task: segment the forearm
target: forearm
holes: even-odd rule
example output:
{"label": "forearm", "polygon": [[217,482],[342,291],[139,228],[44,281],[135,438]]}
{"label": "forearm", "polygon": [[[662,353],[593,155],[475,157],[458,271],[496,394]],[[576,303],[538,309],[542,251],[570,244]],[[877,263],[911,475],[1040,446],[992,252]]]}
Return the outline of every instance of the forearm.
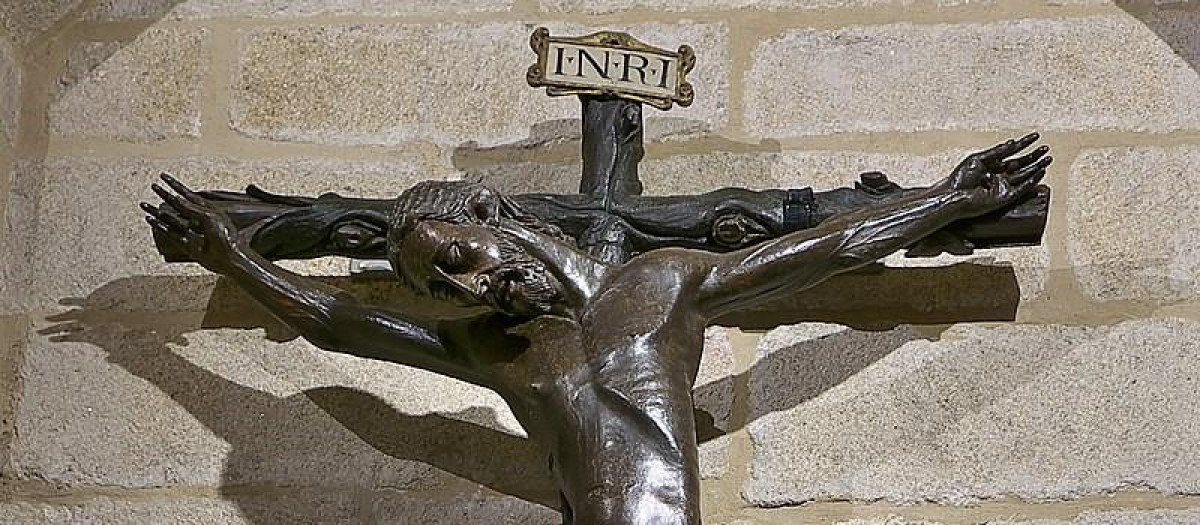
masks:
{"label": "forearm", "polygon": [[766,300],[781,294],[794,293],[814,285],[834,275],[863,266],[899,250],[963,217],[967,201],[965,192],[928,191],[901,198],[880,206],[864,209],[829,219],[813,229],[796,232],[752,248],[718,256],[718,261],[705,283],[703,296],[708,299],[708,310],[716,315],[749,302]]}
{"label": "forearm", "polygon": [[251,250],[239,249],[234,251],[229,269],[224,273],[264,307],[314,345],[326,350],[414,366],[478,383],[467,367],[456,364],[434,332],[413,322],[366,307],[350,294],[281,268]]}
{"label": "forearm", "polygon": [[834,273],[852,270],[887,256],[967,216],[968,195],[964,192],[929,189],[896,200],[889,204],[837,216],[822,224],[818,229],[841,234],[838,244],[833,247]]}
{"label": "forearm", "polygon": [[284,270],[250,249],[238,248],[231,253],[229,266],[221,272],[273,314],[304,337],[316,343],[332,341],[335,337],[330,324],[333,310],[348,301],[338,296],[340,291],[299,275]]}

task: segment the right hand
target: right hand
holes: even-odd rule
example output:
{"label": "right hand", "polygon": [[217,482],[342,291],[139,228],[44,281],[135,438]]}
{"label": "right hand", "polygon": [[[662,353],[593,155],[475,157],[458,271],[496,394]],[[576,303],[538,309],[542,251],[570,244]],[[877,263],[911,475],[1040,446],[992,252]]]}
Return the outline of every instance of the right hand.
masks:
{"label": "right hand", "polygon": [[147,214],[145,219],[160,236],[175,244],[192,259],[211,271],[223,274],[228,272],[237,256],[240,242],[237,228],[229,217],[222,211],[169,175],[163,174],[161,178],[178,196],[155,184],[151,187],[163,200],[165,204],[157,208],[147,203],[141,203],[141,207]]}
{"label": "right hand", "polygon": [[992,148],[970,155],[959,164],[948,178],[934,187],[943,191],[961,191],[967,194],[970,215],[982,215],[1015,203],[1035,192],[1038,184],[1046,174],[1046,168],[1053,162],[1053,158],[1046,155],[1050,148],[1043,146],[1024,156],[1008,159],[1038,141],[1038,134],[1033,133],[1019,139],[1007,141]]}

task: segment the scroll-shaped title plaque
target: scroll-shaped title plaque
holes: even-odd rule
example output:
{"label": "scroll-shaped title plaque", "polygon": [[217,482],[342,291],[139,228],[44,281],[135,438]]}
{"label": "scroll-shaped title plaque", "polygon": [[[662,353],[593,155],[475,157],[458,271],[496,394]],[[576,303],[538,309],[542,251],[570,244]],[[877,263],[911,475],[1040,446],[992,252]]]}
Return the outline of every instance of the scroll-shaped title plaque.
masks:
{"label": "scroll-shaped title plaque", "polygon": [[548,28],[538,28],[531,37],[531,46],[537,54],[537,63],[529,68],[527,82],[534,87],[546,87],[550,96],[579,95],[609,95],[642,102],[666,111],[675,103],[685,107],[690,105],[694,98],[694,89],[685,78],[695,65],[695,54],[689,46],[681,46],[676,53],[647,45],[627,34],[614,32],[601,32],[577,38],[551,37]]}

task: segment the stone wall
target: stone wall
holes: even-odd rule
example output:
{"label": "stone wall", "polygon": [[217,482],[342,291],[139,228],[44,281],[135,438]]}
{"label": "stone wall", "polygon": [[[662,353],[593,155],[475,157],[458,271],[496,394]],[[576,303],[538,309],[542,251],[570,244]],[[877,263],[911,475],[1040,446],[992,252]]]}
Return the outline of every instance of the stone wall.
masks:
{"label": "stone wall", "polygon": [[[195,187],[239,189],[251,181],[280,193],[392,196],[419,179],[471,177],[510,191],[573,190],[578,170],[578,103],[527,88],[528,35],[540,24],[559,34],[621,28],[663,48],[688,43],[698,50],[695,106],[648,113],[647,190],[654,193],[698,192],[724,186],[830,188],[851,185],[859,172],[882,169],[904,184],[926,184],[944,175],[964,153],[1037,128],[1058,158],[1046,182],[1055,189],[1045,245],[926,260],[887,259],[890,266],[832,282],[795,301],[816,311],[804,324],[751,318],[752,329],[711,328],[696,398],[700,410],[707,524],[1200,524],[1200,199],[1200,3],[1190,1],[702,0],[0,0],[0,354],[0,523],[556,523],[556,497],[540,456],[496,396],[428,373],[316,351],[199,267],[161,263],[137,208],[158,172],[173,172]],[[344,274],[347,261],[332,259],[288,264],[316,274]]]}

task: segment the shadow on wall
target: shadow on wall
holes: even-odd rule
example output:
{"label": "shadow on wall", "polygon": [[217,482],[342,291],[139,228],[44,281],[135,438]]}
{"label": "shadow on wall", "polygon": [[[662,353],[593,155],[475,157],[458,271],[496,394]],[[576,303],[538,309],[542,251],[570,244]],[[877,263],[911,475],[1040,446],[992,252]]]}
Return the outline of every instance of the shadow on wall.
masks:
{"label": "shadow on wall", "polygon": [[[109,361],[149,383],[178,404],[229,446],[222,469],[221,495],[237,504],[249,523],[274,525],[287,501],[269,504],[245,501],[245,485],[264,482],[253,478],[269,463],[300,466],[329,464],[327,448],[296,446],[317,441],[312,434],[328,434],[325,412],[379,451],[396,458],[421,462],[503,493],[551,507],[559,499],[549,476],[536,476],[546,460],[531,441],[462,420],[496,417],[489,409],[477,408],[450,415],[410,415],[399,412],[374,395],[345,387],[321,387],[282,397],[234,382],[193,363],[172,351],[169,345],[187,345],[186,335],[204,330],[228,328],[263,328],[270,340],[285,341],[294,338],[287,328],[222,283],[214,290],[209,309],[201,316],[146,314],[171,311],[171,306],[159,301],[163,289],[202,289],[211,279],[200,277],[136,277],[117,280],[93,292],[87,299],[63,301],[77,309],[48,319],[56,324],[39,332],[55,342],[83,342],[103,349]],[[326,472],[288,472],[288,478],[322,480]]]}
{"label": "shadow on wall", "polygon": [[[296,446],[319,441],[325,413],[375,449],[394,458],[423,463],[504,494],[547,507],[556,507],[558,494],[547,469],[546,455],[531,441],[488,427],[498,427],[495,412],[483,407],[452,414],[411,415],[399,411],[371,393],[340,386],[314,388],[289,396],[279,396],[234,382],[175,353],[169,345],[186,345],[186,335],[212,329],[263,329],[268,339],[279,341],[293,340],[296,336],[228,282],[219,279],[204,310],[193,315],[165,315],[180,308],[161,290],[203,290],[214,281],[209,277],[160,277],[130,277],[109,283],[82,299],[65,299],[62,303],[76,309],[49,318],[53,325],[39,332],[55,342],[82,342],[103,349],[109,361],[156,387],[229,445],[222,469],[221,494],[236,504],[249,523],[271,525],[294,504],[282,499],[269,504],[247,500],[246,488],[268,462],[299,466],[327,464],[325,448]],[[774,398],[770,407],[754,412],[751,421],[772,411],[789,409],[821,394],[915,337],[908,332],[880,334],[845,332],[776,352],[758,362],[748,374],[794,377],[803,382],[785,396]],[[326,278],[326,283],[354,291],[361,289],[374,300],[395,303],[399,287],[372,279]],[[702,444],[739,428],[716,428],[713,415],[697,410],[698,439]],[[740,378],[728,377],[697,387],[696,396],[703,399],[728,390]],[[854,356],[835,355],[836,351],[848,337],[860,351]],[[323,472],[288,472],[303,479],[322,479]],[[491,425],[469,423],[483,419]]]}

